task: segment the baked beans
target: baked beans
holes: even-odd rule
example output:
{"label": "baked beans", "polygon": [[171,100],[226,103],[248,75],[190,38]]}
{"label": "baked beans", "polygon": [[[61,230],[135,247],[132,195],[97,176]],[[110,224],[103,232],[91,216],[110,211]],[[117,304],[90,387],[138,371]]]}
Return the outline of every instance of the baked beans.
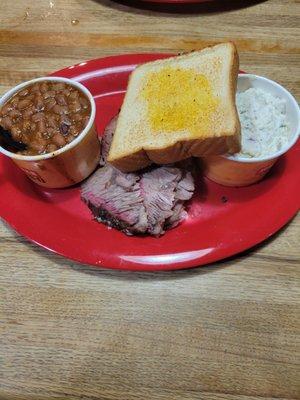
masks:
{"label": "baked beans", "polygon": [[55,151],[71,142],[80,134],[87,124],[89,120],[91,112],[90,102],[86,95],[74,86],[63,82],[53,81],[40,81],[24,88],[7,101],[0,110],[0,125],[6,130],[10,131],[12,138],[16,141],[23,143],[27,146],[26,149],[18,152],[19,154],[30,155],[40,155]]}

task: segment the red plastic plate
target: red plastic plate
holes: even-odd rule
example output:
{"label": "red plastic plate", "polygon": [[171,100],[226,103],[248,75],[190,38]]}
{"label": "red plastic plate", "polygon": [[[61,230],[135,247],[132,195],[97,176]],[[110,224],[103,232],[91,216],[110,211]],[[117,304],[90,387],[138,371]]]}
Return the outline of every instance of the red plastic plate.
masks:
{"label": "red plastic plate", "polygon": [[[300,174],[298,166],[300,153],[300,141],[284,156],[278,162],[266,178],[259,183],[245,188],[226,188],[199,177],[197,183],[197,190],[188,208],[189,216],[179,227],[169,231],[160,239],[149,237],[129,237],[120,232],[93,221],[89,209],[81,202],[79,187],[60,190],[45,189],[33,183],[6,157],[0,156],[0,214],[15,230],[32,241],[50,250],[77,261],[103,267],[136,270],[166,270],[186,268],[209,263],[231,256],[245,250],[271,236],[292,218],[298,212],[300,201]],[[122,102],[130,72],[139,64],[168,56],[160,54],[137,54],[116,56],[84,62],[57,72],[54,75],[72,78],[86,85],[95,97],[97,108],[97,127],[100,135],[108,122],[117,112]]]}

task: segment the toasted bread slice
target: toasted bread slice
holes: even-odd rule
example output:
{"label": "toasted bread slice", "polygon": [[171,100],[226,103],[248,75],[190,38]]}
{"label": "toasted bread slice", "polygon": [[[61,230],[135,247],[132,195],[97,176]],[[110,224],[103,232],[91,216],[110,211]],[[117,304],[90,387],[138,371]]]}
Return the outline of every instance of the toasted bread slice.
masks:
{"label": "toasted bread slice", "polygon": [[236,86],[239,66],[237,51],[233,43],[223,43],[184,55],[147,63],[137,67],[131,75],[126,95],[120,113],[108,158],[110,163],[124,172],[134,171],[146,167],[152,163],[165,164],[176,162],[192,156],[203,156],[238,152],[240,148],[240,125],[235,103]]}

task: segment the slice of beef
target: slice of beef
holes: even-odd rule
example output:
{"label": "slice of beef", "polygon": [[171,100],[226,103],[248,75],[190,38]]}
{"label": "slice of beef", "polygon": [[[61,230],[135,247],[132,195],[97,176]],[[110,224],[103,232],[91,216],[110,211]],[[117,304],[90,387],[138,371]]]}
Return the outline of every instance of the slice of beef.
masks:
{"label": "slice of beef", "polygon": [[113,137],[116,127],[118,116],[117,114],[114,118],[112,118],[108,125],[107,125],[105,129],[104,134],[101,140],[101,150],[100,165],[103,166],[107,163],[106,162],[109,151],[112,141]]}
{"label": "slice of beef", "polygon": [[172,216],[175,199],[175,194],[178,183],[182,177],[182,172],[179,168],[165,167],[152,169],[152,170],[143,174],[142,174],[140,183],[149,225],[148,232],[153,235],[160,235],[164,233],[164,228],[166,220]]}
{"label": "slice of beef", "polygon": [[109,165],[107,165],[102,168],[98,169],[82,186],[81,194],[82,198],[92,210],[93,214],[97,220],[105,223],[110,226],[123,231],[128,234],[137,233],[143,233],[147,231],[148,225],[147,217],[145,211],[139,183],[139,176],[133,173],[125,174],[121,172]]}
{"label": "slice of beef", "polygon": [[188,162],[185,167],[167,166],[154,167],[135,173],[123,173],[106,163],[107,157],[118,117],[114,117],[107,126],[102,139],[102,151],[100,165],[106,165],[98,169],[82,186],[82,198],[90,208],[98,221],[123,231],[127,234],[147,234],[158,236],[164,234],[165,230],[177,226],[186,216],[184,203],[192,197],[194,190],[194,183]]}
{"label": "slice of beef", "polygon": [[184,170],[186,169],[181,169],[182,173],[182,177],[179,181],[175,191],[175,198],[174,205],[172,210],[173,212],[171,216],[167,219],[165,225],[167,229],[175,227],[182,221],[186,218],[187,214],[186,210],[184,205],[186,201],[192,198],[195,188],[194,184],[194,180],[191,172]]}

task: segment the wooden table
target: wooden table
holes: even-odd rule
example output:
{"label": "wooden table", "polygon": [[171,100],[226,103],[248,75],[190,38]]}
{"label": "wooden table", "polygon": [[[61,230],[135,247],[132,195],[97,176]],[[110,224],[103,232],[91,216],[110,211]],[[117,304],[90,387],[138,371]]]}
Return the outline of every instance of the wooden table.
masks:
{"label": "wooden table", "polygon": [[[0,224],[0,399],[174,400],[213,399],[241,400],[281,398],[296,399],[299,395],[299,243],[300,221],[299,215],[278,234],[262,245],[235,258],[206,267],[185,271],[158,274],[128,273],[91,268],[69,261],[29,243],[4,224]],[[136,8],[107,1],[79,0],[0,0],[0,72],[1,92],[20,82],[87,59],[127,52],[175,52],[197,48],[222,40],[233,39],[239,48],[242,69],[267,76],[280,82],[300,98],[299,18],[300,8],[299,0],[278,0],[262,2],[240,1],[240,6],[230,10],[229,2],[220,2],[224,11],[200,7],[187,14],[166,13]]]}

